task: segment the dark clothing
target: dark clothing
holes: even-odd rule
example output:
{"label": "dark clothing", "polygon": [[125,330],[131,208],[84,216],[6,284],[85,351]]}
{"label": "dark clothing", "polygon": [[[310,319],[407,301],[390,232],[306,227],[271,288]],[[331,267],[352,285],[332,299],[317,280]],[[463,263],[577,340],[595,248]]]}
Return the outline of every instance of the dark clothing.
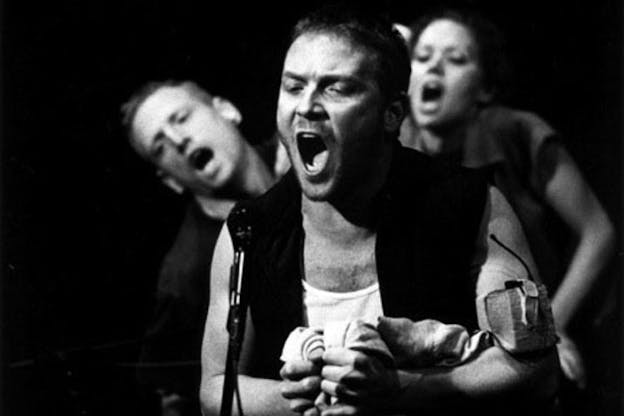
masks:
{"label": "dark clothing", "polygon": [[552,176],[555,165],[551,158],[555,147],[562,146],[559,134],[548,124],[535,114],[500,106],[491,106],[482,110],[468,132],[463,152],[463,165],[470,167],[490,167],[493,172],[494,182],[511,204],[522,224],[543,282],[547,285],[551,294],[554,294],[566,270],[575,240],[559,216],[544,199],[545,187]]}
{"label": "dark clothing", "polygon": [[[545,186],[551,178],[555,164],[550,157],[557,148],[563,146],[559,134],[548,124],[535,114],[502,106],[489,106],[482,109],[467,131],[463,146],[456,151],[434,156],[450,163],[456,163],[467,167],[488,169],[492,173],[493,181],[510,203],[522,224],[542,280],[548,288],[551,294],[555,292],[564,274],[574,247],[575,240],[560,217],[545,200]],[[426,147],[414,124],[406,123],[406,135],[413,135],[414,141],[411,145],[418,150],[424,150]]]}
{"label": "dark clothing", "polygon": [[[396,145],[388,180],[376,199],[377,224],[376,263],[384,314],[393,317],[407,317],[413,320],[429,318],[462,325],[470,330],[477,329],[475,306],[475,278],[470,272],[479,226],[483,215],[487,192],[485,176],[482,172],[443,164],[412,150]],[[245,204],[253,215],[253,236],[245,269],[245,296],[250,302],[251,317],[255,328],[255,352],[259,358],[252,359],[254,376],[278,378],[280,351],[289,333],[296,327],[302,325],[302,297],[300,260],[303,237],[301,209],[301,192],[292,170],[283,180],[264,196]]]}
{"label": "dark clothing", "polygon": [[[176,393],[197,403],[201,372],[200,363],[201,347],[210,294],[210,271],[214,248],[223,224],[222,220],[209,217],[193,198],[188,203],[183,221],[173,245],[163,260],[158,279],[154,316],[146,331],[146,341],[142,349],[141,360],[143,364],[174,364],[173,366],[146,368],[138,373],[141,381],[154,387]],[[278,139],[273,138],[254,147],[267,166],[273,166]]]}
{"label": "dark clothing", "polygon": [[146,340],[142,348],[141,359],[142,363],[170,363],[175,365],[164,368],[147,368],[141,371],[139,375],[143,382],[174,392],[196,398],[200,377],[200,352],[204,326],[210,294],[209,278],[213,252],[223,221],[210,218],[204,213],[196,202],[192,200],[188,205],[182,225],[172,246],[163,261],[158,281],[154,319],[150,324],[146,332]]}

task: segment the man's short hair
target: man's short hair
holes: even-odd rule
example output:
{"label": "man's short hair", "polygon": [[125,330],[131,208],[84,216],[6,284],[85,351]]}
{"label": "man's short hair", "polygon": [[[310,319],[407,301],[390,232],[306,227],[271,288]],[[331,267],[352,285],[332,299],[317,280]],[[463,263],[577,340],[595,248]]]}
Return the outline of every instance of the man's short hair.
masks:
{"label": "man's short hair", "polygon": [[134,146],[133,124],[139,107],[153,94],[162,88],[171,87],[182,87],[195,96],[207,104],[211,104],[212,100],[212,95],[196,83],[188,80],[167,80],[163,81],[151,81],[145,84],[135,91],[128,100],[121,107],[122,119],[122,125],[126,132],[128,138]]}
{"label": "man's short hair", "polygon": [[383,96],[387,100],[392,100],[407,93],[411,69],[410,60],[405,45],[404,39],[387,18],[370,12],[366,10],[355,10],[344,5],[330,5],[317,10],[300,19],[293,29],[290,40],[290,44],[303,35],[311,33],[324,34],[329,34],[346,39],[356,47],[361,47],[370,52],[376,64],[376,78]]}

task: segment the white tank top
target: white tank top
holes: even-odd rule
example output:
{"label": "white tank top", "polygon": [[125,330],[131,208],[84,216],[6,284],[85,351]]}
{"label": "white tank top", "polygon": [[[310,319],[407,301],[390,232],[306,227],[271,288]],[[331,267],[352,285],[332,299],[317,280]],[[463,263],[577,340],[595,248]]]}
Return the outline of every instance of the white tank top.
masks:
{"label": "white tank top", "polygon": [[315,288],[302,279],[303,292],[304,322],[304,326],[323,328],[328,322],[361,319],[376,326],[378,317],[383,315],[380,293],[378,283],[356,291],[348,292],[333,292]]}

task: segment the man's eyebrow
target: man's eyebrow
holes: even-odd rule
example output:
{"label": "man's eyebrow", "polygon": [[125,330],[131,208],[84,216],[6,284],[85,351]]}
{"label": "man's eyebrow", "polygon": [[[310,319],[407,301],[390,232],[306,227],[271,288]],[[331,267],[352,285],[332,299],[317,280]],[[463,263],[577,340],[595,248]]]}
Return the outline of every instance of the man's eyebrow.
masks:
{"label": "man's eyebrow", "polygon": [[184,109],[178,108],[171,112],[167,118],[167,122],[170,124],[171,124],[175,123],[179,115]]}
{"label": "man's eyebrow", "polygon": [[[361,79],[358,75],[335,74],[325,74],[320,76],[321,82],[334,82],[339,81],[346,82],[361,83]],[[305,81],[306,77],[289,71],[284,71],[282,78],[287,78],[294,79],[300,81]]]}
{"label": "man's eyebrow", "polygon": [[328,74],[321,78],[327,82],[340,82],[357,83],[361,83],[362,81],[360,76],[354,75],[331,74]]}
{"label": "man's eyebrow", "polygon": [[294,73],[290,71],[284,71],[282,75],[282,78],[289,78],[301,81],[302,81],[306,78],[304,76]]}

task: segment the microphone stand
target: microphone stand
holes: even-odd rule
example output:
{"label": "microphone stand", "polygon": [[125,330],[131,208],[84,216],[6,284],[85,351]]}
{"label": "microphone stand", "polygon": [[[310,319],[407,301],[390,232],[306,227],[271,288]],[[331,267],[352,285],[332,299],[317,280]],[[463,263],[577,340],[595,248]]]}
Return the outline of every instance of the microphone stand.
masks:
{"label": "microphone stand", "polygon": [[220,416],[230,416],[232,412],[233,395],[238,389],[237,379],[239,358],[244,336],[247,307],[246,294],[243,296],[243,275],[245,255],[245,250],[249,245],[251,238],[251,226],[247,218],[248,214],[246,207],[236,207],[230,216],[229,220],[232,225],[231,235],[234,248],[234,258],[230,270],[230,287],[229,300],[230,304],[228,316],[227,328],[229,335]]}

